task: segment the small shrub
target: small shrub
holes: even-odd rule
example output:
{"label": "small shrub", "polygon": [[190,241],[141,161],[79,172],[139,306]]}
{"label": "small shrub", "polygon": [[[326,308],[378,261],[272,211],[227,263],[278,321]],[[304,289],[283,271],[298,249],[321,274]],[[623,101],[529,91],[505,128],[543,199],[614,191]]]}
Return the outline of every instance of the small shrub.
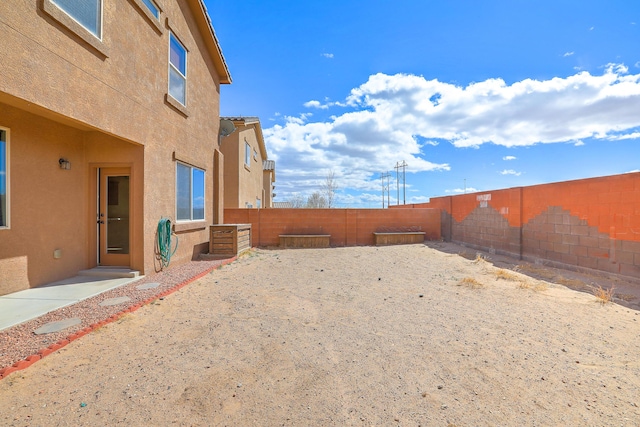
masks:
{"label": "small shrub", "polygon": [[477,253],[475,258],[473,261],[474,264],[483,264],[487,263],[487,259],[483,254],[479,253]]}
{"label": "small shrub", "polygon": [[600,286],[598,286],[598,288],[594,290],[594,294],[598,302],[604,305],[610,302],[612,302],[614,295],[614,291],[615,287],[613,285],[612,287],[608,289],[604,289]]}

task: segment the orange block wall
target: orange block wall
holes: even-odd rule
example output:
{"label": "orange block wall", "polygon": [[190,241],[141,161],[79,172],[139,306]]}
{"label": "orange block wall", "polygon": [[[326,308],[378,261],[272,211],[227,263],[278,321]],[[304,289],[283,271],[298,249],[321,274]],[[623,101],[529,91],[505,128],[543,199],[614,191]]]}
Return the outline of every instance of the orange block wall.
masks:
{"label": "orange block wall", "polygon": [[432,240],[440,238],[440,209],[414,209],[408,210],[378,209],[225,209],[225,223],[229,224],[238,223],[252,223],[252,246],[279,246],[279,234],[331,234],[331,246],[344,246],[373,245],[373,233],[379,231],[395,230],[399,231],[411,229],[425,232],[425,239]]}
{"label": "orange block wall", "polygon": [[473,210],[480,206],[484,196],[490,195],[490,200],[486,200],[487,204],[492,207],[508,220],[510,226],[519,227],[530,221],[550,207],[561,207],[583,220],[590,226],[597,227],[600,232],[608,234],[612,239],[632,241],[640,241],[640,173],[626,174],[506,189],[459,195],[432,198],[428,203],[391,207],[432,208],[443,209],[458,222],[462,222]]}

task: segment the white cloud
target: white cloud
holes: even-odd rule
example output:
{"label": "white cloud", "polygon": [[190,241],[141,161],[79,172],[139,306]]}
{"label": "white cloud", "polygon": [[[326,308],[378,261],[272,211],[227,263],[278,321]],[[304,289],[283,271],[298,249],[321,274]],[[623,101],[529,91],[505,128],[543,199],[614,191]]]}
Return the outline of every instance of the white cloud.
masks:
{"label": "white cloud", "polygon": [[324,104],[323,104],[319,101],[315,100],[311,100],[303,104],[305,107],[309,108],[328,109],[331,107],[336,106],[342,107],[346,106],[346,104],[338,102],[330,102],[326,99],[325,98],[326,103]]}
{"label": "white cloud", "polygon": [[324,105],[319,102],[320,101],[315,100],[311,100],[303,104],[305,107],[310,108],[328,109],[329,107],[329,105],[325,104]]}
{"label": "white cloud", "polygon": [[455,189],[445,190],[446,195],[447,194],[456,194],[473,193],[481,191],[477,189],[472,187],[468,187],[465,189],[457,188]]}
{"label": "white cloud", "polygon": [[504,159],[502,160],[507,161],[515,160],[518,159],[514,156],[506,156],[502,158]]}
{"label": "white cloud", "polygon": [[[297,118],[287,117],[285,122],[263,131],[270,154],[278,163],[279,182],[290,182],[294,188],[318,188],[325,170],[335,170],[342,188],[377,191],[376,174],[391,169],[396,161],[406,160],[409,165],[407,173],[426,171],[445,171],[450,169],[449,164],[429,161],[431,146],[427,141],[448,141],[456,147],[478,147],[489,142],[506,147],[527,146],[542,143],[574,143],[591,138],[602,139],[623,139],[638,138],[640,123],[640,74],[632,75],[624,64],[607,64],[601,76],[582,71],[574,75],[543,80],[527,79],[509,84],[500,79],[491,79],[462,86],[405,74],[376,74],[350,92],[344,103],[325,103],[330,107],[338,105],[347,109],[323,121],[310,122],[307,114]],[[321,108],[321,102],[314,100],[304,104],[311,108]]]}
{"label": "white cloud", "polygon": [[635,139],[639,139],[640,137],[640,132],[634,132],[632,133],[620,135],[612,135],[606,138],[609,140],[620,140]]}
{"label": "white cloud", "polygon": [[636,169],[634,170],[632,170],[624,173],[636,173],[640,172],[640,169]]}
{"label": "white cloud", "polygon": [[589,31],[593,31],[595,28],[596,27],[592,26],[589,28]]}
{"label": "white cloud", "polygon": [[574,145],[575,146],[583,146],[586,144],[581,140],[579,140],[575,142]]}
{"label": "white cloud", "polygon": [[505,169],[505,170],[498,172],[502,175],[509,175],[520,176],[521,174],[521,172],[518,172],[514,170],[510,169],[509,170]]}
{"label": "white cloud", "polygon": [[568,57],[574,55],[574,52],[572,51],[570,52],[565,52],[563,55],[563,57]]}
{"label": "white cloud", "polygon": [[322,57],[323,56],[326,58],[334,58],[334,54],[330,53],[322,53]]}

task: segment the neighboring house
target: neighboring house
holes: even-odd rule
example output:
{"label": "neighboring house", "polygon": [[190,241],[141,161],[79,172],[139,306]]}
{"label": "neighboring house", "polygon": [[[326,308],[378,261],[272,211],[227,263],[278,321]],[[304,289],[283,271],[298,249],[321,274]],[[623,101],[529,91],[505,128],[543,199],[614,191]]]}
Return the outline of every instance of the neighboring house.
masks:
{"label": "neighboring house", "polygon": [[221,120],[228,123],[232,122],[235,129],[231,129],[229,135],[221,137],[221,151],[224,156],[224,208],[272,208],[275,177],[275,162],[268,159],[259,118],[255,117],[221,117]]}
{"label": "neighboring house", "polygon": [[230,84],[231,78],[203,3],[199,0],[4,0],[0,2],[0,256],[0,294],[5,294],[76,275],[81,270],[98,266],[123,266],[149,274],[158,269],[156,234],[160,218],[170,218],[180,241],[171,263],[185,262],[208,248],[208,224],[223,222],[221,159],[217,142],[219,107],[220,84]]}

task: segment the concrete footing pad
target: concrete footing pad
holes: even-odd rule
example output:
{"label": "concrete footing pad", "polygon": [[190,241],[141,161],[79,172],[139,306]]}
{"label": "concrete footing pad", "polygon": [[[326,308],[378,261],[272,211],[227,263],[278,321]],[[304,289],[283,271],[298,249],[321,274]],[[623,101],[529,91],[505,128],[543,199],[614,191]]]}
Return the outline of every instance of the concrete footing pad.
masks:
{"label": "concrete footing pad", "polygon": [[80,318],[68,318],[70,319],[65,319],[48,323],[35,330],[34,333],[38,335],[46,334],[60,331],[67,328],[80,324],[82,322]]}

